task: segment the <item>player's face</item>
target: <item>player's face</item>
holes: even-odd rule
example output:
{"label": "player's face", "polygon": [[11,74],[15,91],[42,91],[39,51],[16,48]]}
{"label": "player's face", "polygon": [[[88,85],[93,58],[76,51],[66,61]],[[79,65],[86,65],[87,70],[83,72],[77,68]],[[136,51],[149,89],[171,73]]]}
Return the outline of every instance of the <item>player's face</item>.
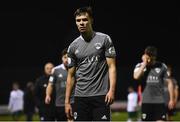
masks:
{"label": "player's face", "polygon": [[13,89],[16,90],[20,87],[16,84],[13,84]]}
{"label": "player's face", "polygon": [[76,19],[75,17],[77,27],[81,34],[82,33],[89,32],[92,28],[92,20],[89,16],[88,13],[83,13],[85,14],[82,14],[78,16],[76,16]]}
{"label": "player's face", "polygon": [[148,54],[144,54],[147,56],[147,61],[148,65],[150,65],[154,63],[155,59],[155,57],[153,56],[149,56]]}
{"label": "player's face", "polygon": [[47,64],[46,64],[44,69],[45,71],[46,76],[47,75],[51,75],[51,72],[54,66],[52,65],[54,64],[49,63]]}
{"label": "player's face", "polygon": [[68,58],[67,54],[66,54],[62,56],[62,61],[65,66],[69,65],[68,64]]}

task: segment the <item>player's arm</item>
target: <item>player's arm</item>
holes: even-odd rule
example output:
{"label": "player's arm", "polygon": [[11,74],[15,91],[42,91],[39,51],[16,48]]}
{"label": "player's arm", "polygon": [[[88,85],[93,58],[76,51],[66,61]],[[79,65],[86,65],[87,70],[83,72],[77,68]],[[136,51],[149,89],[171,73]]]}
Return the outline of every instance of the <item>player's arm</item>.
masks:
{"label": "player's arm", "polygon": [[51,96],[53,89],[53,83],[49,82],[47,88],[46,87],[46,92],[45,103],[48,104],[49,104],[51,100]]}
{"label": "player's arm", "polygon": [[144,73],[144,69],[145,69],[147,64],[149,64],[147,63],[151,61],[150,60],[149,56],[148,56],[144,54],[142,57],[142,61],[143,61],[140,66],[140,67],[135,68],[134,72],[133,77],[135,80],[139,80],[143,75]]}
{"label": "player's arm", "polygon": [[174,90],[174,95],[175,99],[174,97],[175,101],[175,105],[178,101],[179,92],[179,88],[177,84],[176,83]]}
{"label": "player's arm", "polygon": [[116,62],[115,58],[106,58],[109,70],[109,77],[110,87],[105,99],[105,101],[108,105],[109,104],[113,103],[114,99],[115,90],[116,84],[116,75],[117,77],[116,70]]}
{"label": "player's arm", "polygon": [[66,89],[65,100],[65,111],[68,119],[72,119],[72,110],[70,102],[70,98],[72,91],[75,81],[74,79],[75,71],[75,67],[72,67],[68,69],[68,73],[66,85]]}
{"label": "player's arm", "polygon": [[170,98],[168,105],[169,108],[172,109],[173,109],[174,105],[174,95],[173,82],[172,80],[168,78],[169,79],[166,79],[167,84],[168,82],[168,90]]}
{"label": "player's arm", "polygon": [[52,92],[53,92],[53,85],[55,81],[55,74],[54,76],[55,69],[53,68],[51,72],[51,76],[49,78],[48,85],[46,89],[46,93],[45,102],[46,104],[50,104]]}
{"label": "player's arm", "polygon": [[12,96],[12,92],[10,92],[10,94],[8,106],[8,110],[11,110],[12,108],[13,101]]}

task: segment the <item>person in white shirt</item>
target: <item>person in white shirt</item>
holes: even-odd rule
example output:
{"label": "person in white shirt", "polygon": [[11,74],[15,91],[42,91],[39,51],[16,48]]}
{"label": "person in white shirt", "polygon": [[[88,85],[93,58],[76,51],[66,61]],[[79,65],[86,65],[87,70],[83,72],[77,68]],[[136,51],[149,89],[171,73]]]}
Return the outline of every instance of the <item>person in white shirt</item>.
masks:
{"label": "person in white shirt", "polygon": [[138,100],[138,96],[137,91],[136,93],[134,89],[131,85],[129,88],[128,86],[128,93],[129,91],[127,98],[127,106],[128,118],[128,122],[135,121],[137,118],[137,112]]}
{"label": "person in white shirt", "polygon": [[8,108],[12,114],[13,119],[14,121],[18,121],[20,118],[22,114],[24,101],[23,102],[23,98],[24,92],[23,91],[19,89],[19,84],[16,82],[14,82],[12,88],[13,86],[13,89],[10,93]]}

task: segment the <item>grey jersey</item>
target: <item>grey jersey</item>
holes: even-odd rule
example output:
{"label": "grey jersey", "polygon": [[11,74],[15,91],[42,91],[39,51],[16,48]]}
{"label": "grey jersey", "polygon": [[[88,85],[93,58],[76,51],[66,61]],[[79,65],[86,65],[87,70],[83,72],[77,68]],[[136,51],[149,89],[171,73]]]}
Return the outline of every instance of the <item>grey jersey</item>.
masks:
{"label": "grey jersey", "polygon": [[[162,63],[158,62],[157,62],[152,66],[147,67],[144,69],[145,87],[145,88],[143,92],[142,103],[162,103],[166,102],[164,100],[164,85],[165,79],[167,79],[168,78],[167,69],[166,65]],[[141,63],[137,64],[134,71],[136,71],[141,65]],[[142,82],[144,82],[143,80]]]}
{"label": "grey jersey", "polygon": [[[56,94],[56,98],[55,102],[56,106],[64,106],[65,104],[65,97],[66,87],[67,75],[67,71],[64,65],[65,64],[62,64],[57,66],[53,69],[53,73],[51,77],[50,75],[49,82],[52,83],[54,86],[55,84]],[[74,101],[73,96],[73,93],[70,100],[71,100],[71,103],[75,102]]]}
{"label": "grey jersey", "polygon": [[98,32],[94,32],[93,37],[90,42],[87,42],[80,36],[71,43],[68,50],[69,63],[69,67],[76,67],[76,79],[77,81],[75,91],[75,96],[83,97],[92,96],[104,95],[107,94],[109,86],[108,67],[106,60],[106,57],[113,58],[116,56],[115,49],[112,42],[110,37],[108,35]]}
{"label": "grey jersey", "polygon": [[[167,82],[165,82],[164,89],[165,95],[164,93],[165,105],[168,105],[168,103],[170,99],[168,88],[168,86]],[[171,77],[171,79],[173,83],[173,87],[175,88],[178,84],[177,85],[177,80],[175,78]]]}

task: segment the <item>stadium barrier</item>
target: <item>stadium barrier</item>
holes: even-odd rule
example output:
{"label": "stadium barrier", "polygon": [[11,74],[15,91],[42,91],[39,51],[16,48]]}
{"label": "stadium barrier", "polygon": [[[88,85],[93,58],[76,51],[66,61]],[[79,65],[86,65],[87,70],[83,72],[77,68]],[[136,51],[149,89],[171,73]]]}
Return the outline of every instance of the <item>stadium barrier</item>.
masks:
{"label": "stadium barrier", "polygon": [[[111,105],[111,109],[113,113],[114,112],[126,111],[127,101],[116,101]],[[10,111],[8,110],[8,106],[6,105],[0,105],[0,115],[10,114]],[[176,105],[177,110],[180,110],[180,100],[177,104],[177,107]]]}

